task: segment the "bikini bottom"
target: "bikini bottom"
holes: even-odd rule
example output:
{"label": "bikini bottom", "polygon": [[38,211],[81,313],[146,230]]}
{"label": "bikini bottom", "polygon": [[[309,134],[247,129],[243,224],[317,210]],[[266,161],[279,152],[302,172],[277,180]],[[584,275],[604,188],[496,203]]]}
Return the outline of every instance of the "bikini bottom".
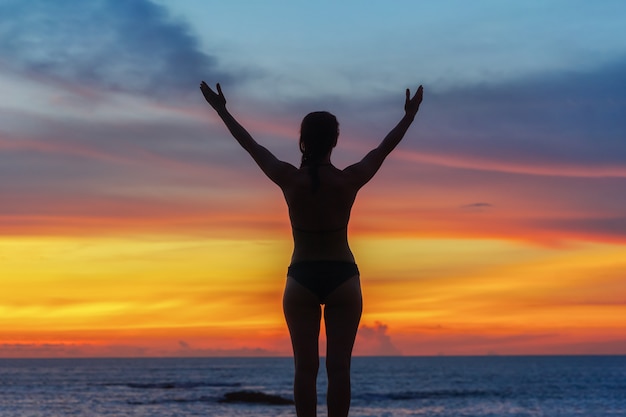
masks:
{"label": "bikini bottom", "polygon": [[317,261],[301,261],[291,264],[288,269],[288,277],[292,277],[300,284],[312,292],[319,298],[320,304],[324,304],[327,296],[329,295],[343,283],[355,275],[359,275],[359,271],[357,266],[354,262],[344,261],[321,260]]}

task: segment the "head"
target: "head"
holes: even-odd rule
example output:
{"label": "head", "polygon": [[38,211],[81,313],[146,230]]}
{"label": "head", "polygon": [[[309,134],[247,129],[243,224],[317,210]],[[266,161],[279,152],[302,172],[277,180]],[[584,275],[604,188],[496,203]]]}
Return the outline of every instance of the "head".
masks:
{"label": "head", "polygon": [[326,157],[332,150],[332,148],[336,146],[339,133],[339,125],[335,116],[328,112],[322,111],[309,113],[302,121],[299,146],[302,153],[302,164],[313,163],[320,161]]}

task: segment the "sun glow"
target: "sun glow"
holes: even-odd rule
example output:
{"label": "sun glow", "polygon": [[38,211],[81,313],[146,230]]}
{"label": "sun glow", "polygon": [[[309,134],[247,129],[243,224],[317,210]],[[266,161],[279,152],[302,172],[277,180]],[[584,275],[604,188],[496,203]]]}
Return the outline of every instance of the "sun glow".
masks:
{"label": "sun glow", "polygon": [[[75,351],[107,354],[128,352],[120,346],[133,346],[145,354],[182,354],[179,343],[193,344],[198,355],[257,348],[276,354],[289,354],[289,344],[280,306],[290,242],[283,240],[230,240],[147,236],[122,238],[14,238],[0,240],[1,274],[4,289],[0,297],[0,323],[4,348],[18,344],[73,345]],[[399,351],[406,354],[438,353],[430,340],[436,336],[441,343],[454,337],[465,340],[469,351],[473,353],[472,337],[497,338],[525,335],[545,335],[523,344],[527,350],[545,345],[547,339],[584,339],[600,332],[617,337],[626,324],[622,295],[626,289],[619,271],[626,270],[626,253],[622,247],[603,244],[573,244],[568,248],[554,249],[500,240],[379,238],[362,236],[354,239],[354,250],[360,266],[366,304],[362,322],[366,327],[382,322]],[[507,347],[513,353],[521,344]]]}

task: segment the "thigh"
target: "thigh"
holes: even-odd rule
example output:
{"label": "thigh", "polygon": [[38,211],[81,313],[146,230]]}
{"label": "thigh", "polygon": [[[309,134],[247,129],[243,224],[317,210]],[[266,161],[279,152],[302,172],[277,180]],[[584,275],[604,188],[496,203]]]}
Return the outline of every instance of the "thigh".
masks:
{"label": "thigh", "polygon": [[299,358],[312,357],[319,358],[318,344],[321,316],[321,307],[316,296],[292,278],[288,276],[283,298],[283,309],[285,317],[289,329],[296,362]]}
{"label": "thigh", "polygon": [[362,297],[359,276],[357,275],[345,282],[327,297],[324,313],[325,324],[327,340],[327,361],[349,361],[350,359],[360,320],[362,311]]}

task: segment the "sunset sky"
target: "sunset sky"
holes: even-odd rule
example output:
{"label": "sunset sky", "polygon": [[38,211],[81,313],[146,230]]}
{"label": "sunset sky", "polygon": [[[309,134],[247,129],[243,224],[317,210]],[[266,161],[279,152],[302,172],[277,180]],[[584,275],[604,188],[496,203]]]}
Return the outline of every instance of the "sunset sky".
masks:
{"label": "sunset sky", "polygon": [[2,0],[0,8],[0,357],[247,355],[289,355],[291,350],[280,302],[292,245],[286,207],[280,190],[266,178],[232,138],[199,93],[199,82],[221,83],[230,109],[255,138],[279,157],[297,166],[299,122],[309,111],[328,110],[339,118],[341,134],[332,160],[340,169],[362,158],[403,117],[404,89],[424,84],[424,103],[404,140],[356,200],[349,232],[362,277],[365,307],[355,350],[356,355],[626,354],[626,1],[457,1],[329,2],[166,0]]}

